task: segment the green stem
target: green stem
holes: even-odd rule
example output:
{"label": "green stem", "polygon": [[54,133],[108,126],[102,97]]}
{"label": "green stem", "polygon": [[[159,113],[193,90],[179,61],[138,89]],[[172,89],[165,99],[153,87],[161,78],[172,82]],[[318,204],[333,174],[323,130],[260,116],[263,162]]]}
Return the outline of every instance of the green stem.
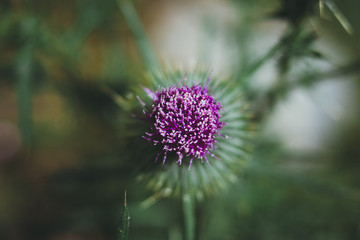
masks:
{"label": "green stem", "polygon": [[194,199],[191,195],[186,193],[183,197],[183,209],[185,224],[185,226],[186,240],[194,240],[195,230],[195,204]]}
{"label": "green stem", "polygon": [[145,66],[149,70],[155,70],[159,69],[159,63],[156,55],[146,35],[145,31],[137,13],[131,1],[129,0],[117,0],[118,5],[132,34],[135,39],[136,43]]}

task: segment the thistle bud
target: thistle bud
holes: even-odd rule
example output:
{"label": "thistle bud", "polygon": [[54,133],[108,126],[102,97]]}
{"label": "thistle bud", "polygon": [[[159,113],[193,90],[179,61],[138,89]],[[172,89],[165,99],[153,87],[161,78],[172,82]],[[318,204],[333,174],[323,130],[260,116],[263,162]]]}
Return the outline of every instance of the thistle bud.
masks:
{"label": "thistle bud", "polygon": [[152,158],[143,156],[142,162],[152,166],[138,175],[140,180],[144,180],[149,188],[156,192],[158,196],[174,196],[186,193],[195,195],[199,200],[208,194],[214,193],[226,186],[229,182],[237,180],[237,175],[249,156],[249,145],[253,130],[249,121],[249,112],[248,105],[244,103],[239,89],[233,83],[210,78],[207,74],[183,74],[179,72],[158,74],[149,76],[153,87],[143,89],[144,95],[139,94],[138,99],[142,109],[142,114],[137,115],[143,125],[140,129],[147,129],[138,134],[138,138],[142,137],[149,147],[153,149],[154,154]]}
{"label": "thistle bud", "polygon": [[175,152],[177,155],[177,163],[182,164],[183,156],[189,157],[189,171],[194,159],[200,159],[202,163],[204,158],[208,164],[210,164],[206,155],[214,156],[211,152],[214,146],[216,136],[221,129],[225,124],[219,120],[221,106],[208,91],[207,86],[202,87],[199,83],[191,86],[174,86],[151,93],[153,100],[152,105],[145,114],[145,119],[151,124],[150,131],[145,133],[143,137],[151,142],[155,145],[161,145],[161,151],[158,155],[163,154],[163,165],[165,162],[168,152]]}

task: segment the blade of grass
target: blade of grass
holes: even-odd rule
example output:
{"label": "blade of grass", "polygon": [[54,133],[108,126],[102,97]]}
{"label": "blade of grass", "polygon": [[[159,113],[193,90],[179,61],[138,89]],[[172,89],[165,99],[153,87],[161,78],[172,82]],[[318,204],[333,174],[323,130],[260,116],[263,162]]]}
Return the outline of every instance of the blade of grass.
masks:
{"label": "blade of grass", "polygon": [[350,23],[341,11],[337,6],[332,0],[322,0],[322,3],[326,5],[330,10],[338,21],[348,34],[353,34],[354,32],[354,30],[351,24]]}
{"label": "blade of grass", "polygon": [[121,217],[120,229],[119,230],[118,240],[126,240],[128,239],[130,222],[130,217],[127,206],[126,199],[126,190],[125,192],[124,203],[124,207],[122,208]]}
{"label": "blade of grass", "polygon": [[20,50],[17,61],[16,66],[16,75],[17,79],[16,86],[17,97],[19,113],[19,126],[23,141],[26,146],[31,146],[32,138],[32,103],[31,82],[33,59],[32,55],[33,47],[32,43],[29,42]]}
{"label": "blade of grass", "polygon": [[146,68],[149,70],[155,70],[159,69],[159,63],[154,51],[146,35],[145,31],[138,15],[131,1],[127,0],[117,0],[118,5],[132,34],[136,42],[136,44]]}

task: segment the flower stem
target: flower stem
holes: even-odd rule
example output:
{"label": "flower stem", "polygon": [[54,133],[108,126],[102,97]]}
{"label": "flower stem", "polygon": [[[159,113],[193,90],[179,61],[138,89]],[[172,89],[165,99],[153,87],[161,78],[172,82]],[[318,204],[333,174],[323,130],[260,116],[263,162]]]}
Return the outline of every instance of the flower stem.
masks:
{"label": "flower stem", "polygon": [[187,193],[183,195],[183,211],[184,215],[185,227],[186,240],[194,240],[195,226],[195,206],[193,197],[189,194]]}

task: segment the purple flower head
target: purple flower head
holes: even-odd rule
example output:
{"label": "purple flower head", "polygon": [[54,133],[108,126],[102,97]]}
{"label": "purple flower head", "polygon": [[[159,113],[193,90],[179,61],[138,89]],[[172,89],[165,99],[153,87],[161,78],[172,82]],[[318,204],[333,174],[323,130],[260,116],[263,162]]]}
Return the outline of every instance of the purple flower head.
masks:
{"label": "purple flower head", "polygon": [[155,160],[163,153],[163,165],[165,162],[168,152],[175,152],[178,157],[177,162],[181,164],[184,156],[190,157],[190,168],[193,161],[196,158],[201,160],[205,159],[209,163],[206,154],[215,157],[210,151],[213,149],[217,132],[226,124],[218,120],[222,117],[219,112],[222,107],[220,102],[215,101],[214,97],[208,93],[207,84],[203,87],[199,84],[195,84],[192,86],[174,86],[154,92],[148,89],[145,90],[153,100],[152,106],[148,111],[144,111],[146,120],[151,123],[151,130],[145,133],[143,137],[155,145],[158,145],[162,148]]}

